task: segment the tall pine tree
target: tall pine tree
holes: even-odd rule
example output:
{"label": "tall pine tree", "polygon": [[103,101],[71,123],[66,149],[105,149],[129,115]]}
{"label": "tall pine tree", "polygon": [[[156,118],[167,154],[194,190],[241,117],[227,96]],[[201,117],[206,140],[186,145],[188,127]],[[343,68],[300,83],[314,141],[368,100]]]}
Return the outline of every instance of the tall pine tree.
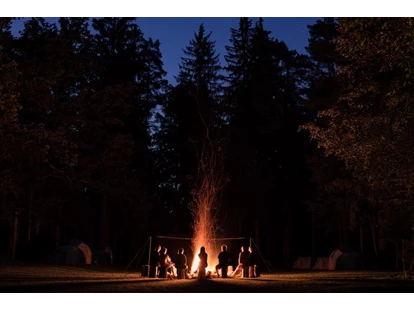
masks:
{"label": "tall pine tree", "polygon": [[204,26],[200,25],[199,29],[190,43],[184,50],[184,56],[180,65],[180,72],[176,78],[179,85],[170,88],[162,108],[162,113],[158,115],[160,128],[155,136],[157,141],[155,147],[155,151],[157,155],[157,164],[160,171],[160,187],[159,191],[162,207],[170,213],[168,217],[177,217],[180,221],[169,221],[170,224],[175,224],[171,230],[190,234],[188,225],[191,221],[191,214],[188,208],[191,198],[192,187],[196,178],[198,165],[197,154],[200,150],[207,133],[217,138],[222,120],[222,112],[219,99],[221,84],[219,57],[215,50],[215,42],[211,40],[211,32],[206,35]]}

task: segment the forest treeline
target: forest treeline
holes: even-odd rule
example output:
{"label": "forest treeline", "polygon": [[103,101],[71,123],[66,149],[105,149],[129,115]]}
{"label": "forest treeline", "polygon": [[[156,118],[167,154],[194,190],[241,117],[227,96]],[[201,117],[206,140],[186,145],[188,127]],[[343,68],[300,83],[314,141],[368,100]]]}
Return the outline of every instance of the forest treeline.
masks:
{"label": "forest treeline", "polygon": [[15,259],[40,259],[63,239],[78,238],[92,247],[112,247],[116,263],[127,264],[150,235],[192,236],[192,217],[190,208],[201,163],[200,150],[208,132],[214,150],[222,154],[226,183],[216,192],[220,202],[217,236],[252,236],[275,268],[290,268],[297,256],[327,256],[336,248],[359,250],[373,260],[378,267],[396,268],[396,258],[410,260],[414,208],[412,199],[414,188],[413,92],[414,18],[324,18],[307,27],[310,35],[305,54],[300,54],[272,35],[261,18],[254,24],[250,18],[241,18],[238,28],[229,29],[231,37],[226,48],[225,63],[220,63],[212,33],[201,24],[183,52],[175,85],[167,82],[158,40],[145,37],[136,18],[59,18],[55,25],[42,18],[29,18],[18,36],[12,36],[13,18],[0,18],[0,256]]}

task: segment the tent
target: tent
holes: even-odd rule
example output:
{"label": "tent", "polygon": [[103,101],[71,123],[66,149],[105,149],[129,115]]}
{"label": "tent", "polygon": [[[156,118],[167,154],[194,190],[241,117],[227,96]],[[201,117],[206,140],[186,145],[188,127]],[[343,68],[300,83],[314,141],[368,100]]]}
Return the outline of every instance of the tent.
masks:
{"label": "tent", "polygon": [[98,249],[93,251],[93,259],[99,264],[113,264],[113,255],[112,250],[108,247],[104,248],[106,249]]}
{"label": "tent", "polygon": [[92,260],[92,253],[89,247],[84,243],[79,240],[70,240],[63,243],[54,252],[50,257],[50,262],[53,263],[65,265],[91,264]]}
{"label": "tent", "polygon": [[318,257],[317,261],[316,262],[312,268],[314,270],[328,270],[329,266],[329,257]]}
{"label": "tent", "polygon": [[360,252],[346,252],[348,253],[344,253],[337,259],[336,264],[336,270],[363,270],[367,269],[371,266],[367,258]]}
{"label": "tent", "polygon": [[348,251],[336,249],[331,254],[329,258],[328,265],[329,270],[363,270],[368,269],[372,267],[372,263],[360,252],[356,251]]}
{"label": "tent", "polygon": [[338,259],[343,253],[341,250],[337,249],[330,254],[328,264],[328,270],[336,270],[336,263]]}
{"label": "tent", "polygon": [[298,257],[295,262],[292,268],[293,269],[310,269],[311,267],[311,257]]}

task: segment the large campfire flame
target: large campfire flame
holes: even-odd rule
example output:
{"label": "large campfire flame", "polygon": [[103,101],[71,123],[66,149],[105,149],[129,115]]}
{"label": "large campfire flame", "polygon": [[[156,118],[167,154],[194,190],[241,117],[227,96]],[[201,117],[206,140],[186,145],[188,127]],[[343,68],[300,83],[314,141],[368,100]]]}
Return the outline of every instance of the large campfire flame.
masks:
{"label": "large campfire flame", "polygon": [[[217,223],[217,214],[219,207],[219,192],[228,180],[224,172],[224,154],[220,145],[220,139],[213,140],[210,136],[210,131],[213,118],[213,114],[208,117],[202,113],[200,108],[199,115],[201,120],[205,127],[205,134],[201,142],[201,146],[196,146],[198,161],[198,170],[192,193],[193,199],[191,206],[193,217],[193,231],[192,248],[194,256],[191,268],[191,272],[198,270],[199,259],[198,255],[202,246],[204,246],[208,255],[207,265],[207,270],[213,271],[216,263],[219,250],[215,249],[214,241],[215,233],[218,228]],[[197,83],[197,93],[195,98],[199,109],[203,103],[199,101],[199,86]]]}
{"label": "large campfire flame", "polygon": [[215,261],[217,260],[218,253],[216,249],[213,241],[215,232],[215,224],[211,215],[212,214],[211,207],[205,203],[200,208],[199,212],[194,221],[194,236],[192,242],[194,257],[191,270],[193,272],[197,270],[199,262],[198,254],[202,246],[204,246],[208,255],[208,265],[207,270],[212,271],[214,270]]}
{"label": "large campfire flame", "polygon": [[194,257],[190,272],[195,272],[198,268],[199,259],[198,256],[201,247],[204,246],[208,255],[208,271],[214,271],[220,249],[217,250],[214,242],[215,234],[218,228],[217,223],[217,213],[219,209],[219,192],[223,186],[228,182],[223,168],[224,160],[222,149],[216,144],[211,141],[207,132],[199,157],[198,178],[192,193],[193,197],[193,201],[191,207],[193,214],[193,229],[194,233],[192,241],[192,245]]}

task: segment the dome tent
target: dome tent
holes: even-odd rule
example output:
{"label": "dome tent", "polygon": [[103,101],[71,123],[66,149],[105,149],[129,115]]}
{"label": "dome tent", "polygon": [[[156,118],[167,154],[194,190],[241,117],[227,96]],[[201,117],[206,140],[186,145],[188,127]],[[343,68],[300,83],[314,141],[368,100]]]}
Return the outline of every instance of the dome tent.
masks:
{"label": "dome tent", "polygon": [[371,268],[371,266],[367,258],[360,252],[359,252],[353,251],[355,252],[348,252],[343,254],[337,259],[336,266],[336,270],[366,270]]}
{"label": "dome tent", "polygon": [[79,240],[73,239],[72,240],[64,241],[53,253],[50,258],[50,262],[52,263],[64,265],[72,265],[91,264],[92,260],[92,253],[90,249],[86,244]]}
{"label": "dome tent", "polygon": [[372,264],[364,254],[360,252],[349,249],[335,249],[331,254],[329,258],[328,267],[329,270],[364,270],[372,268]]}

